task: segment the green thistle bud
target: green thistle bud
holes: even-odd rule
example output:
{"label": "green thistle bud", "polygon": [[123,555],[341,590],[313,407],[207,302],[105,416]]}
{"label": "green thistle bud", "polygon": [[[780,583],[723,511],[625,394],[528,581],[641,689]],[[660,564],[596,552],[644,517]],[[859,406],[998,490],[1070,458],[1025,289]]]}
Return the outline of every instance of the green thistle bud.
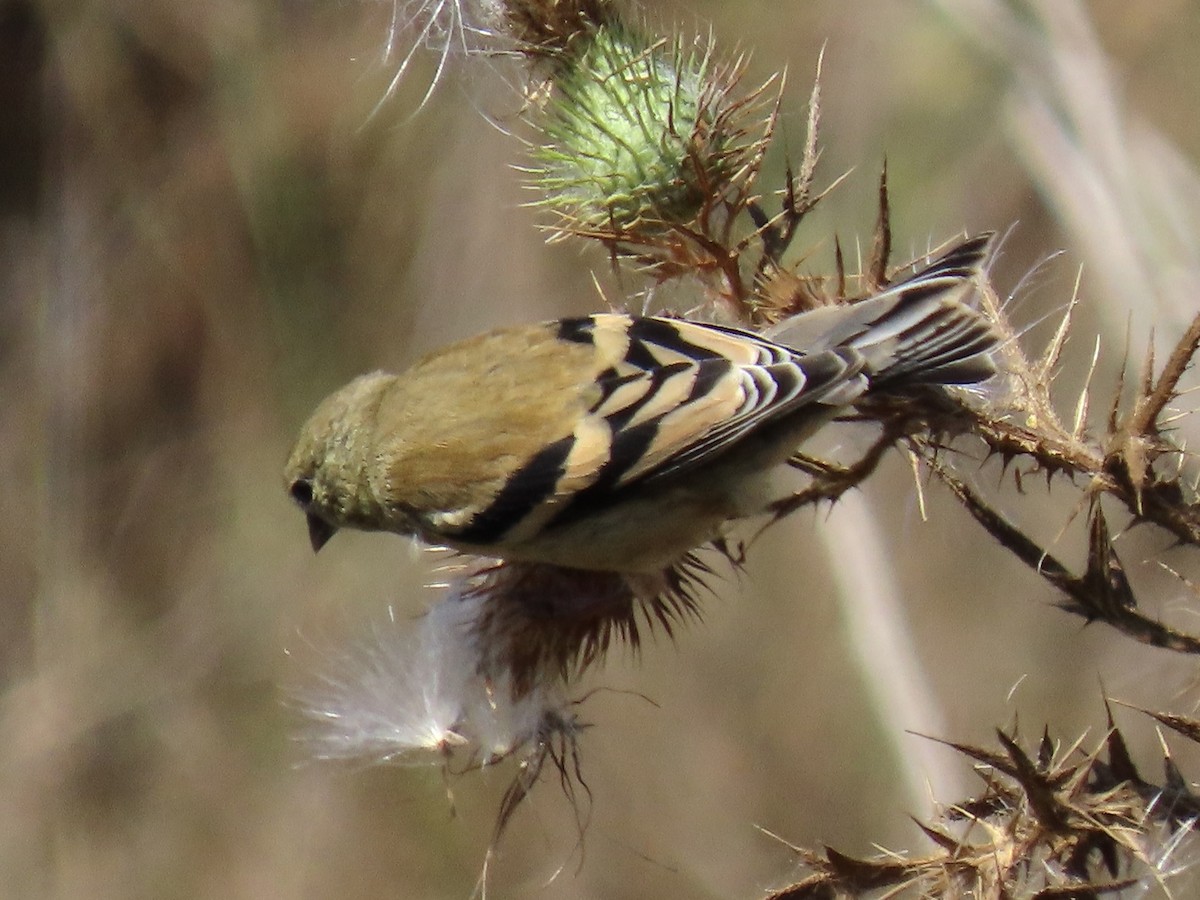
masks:
{"label": "green thistle bud", "polygon": [[533,186],[545,195],[544,203],[560,213],[570,230],[618,237],[672,223],[685,224],[693,220],[708,197],[715,196],[732,176],[733,160],[725,150],[726,138],[713,124],[721,120],[716,106],[726,95],[710,74],[708,54],[686,51],[681,43],[652,43],[643,35],[615,22],[599,28],[564,61],[555,80],[555,94],[541,127],[549,142],[533,154],[541,166],[532,170]]}

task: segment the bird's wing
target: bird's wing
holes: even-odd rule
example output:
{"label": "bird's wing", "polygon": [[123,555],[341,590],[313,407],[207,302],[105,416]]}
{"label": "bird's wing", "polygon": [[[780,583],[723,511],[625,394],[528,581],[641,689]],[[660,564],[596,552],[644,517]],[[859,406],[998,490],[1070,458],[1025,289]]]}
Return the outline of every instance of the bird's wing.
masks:
{"label": "bird's wing", "polygon": [[724,453],[759,427],[812,403],[839,407],[852,402],[867,388],[860,355],[851,348],[836,348],[802,357],[759,337],[732,329],[677,320],[605,314],[560,322],[559,338],[594,345],[600,372],[584,392],[589,401],[570,434],[549,445],[514,471],[486,509],[473,510],[461,526],[442,531],[459,541],[482,545],[529,536],[558,515],[604,502],[614,491],[679,474]]}
{"label": "bird's wing", "polygon": [[808,404],[845,405],[857,398],[868,385],[860,372],[863,363],[855,350],[839,347],[803,357],[753,334],[719,326],[659,318],[594,317],[596,333],[623,332],[623,344],[610,334],[608,351],[625,350],[597,380],[600,396],[588,411],[588,417],[604,422],[612,436],[603,481],[610,487],[677,474],[722,453],[757,428]]}

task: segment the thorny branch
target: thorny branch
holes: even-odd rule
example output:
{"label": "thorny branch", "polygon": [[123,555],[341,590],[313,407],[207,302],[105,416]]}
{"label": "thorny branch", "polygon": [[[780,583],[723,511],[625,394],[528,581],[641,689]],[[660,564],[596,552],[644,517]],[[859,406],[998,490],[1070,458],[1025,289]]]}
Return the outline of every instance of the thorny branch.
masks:
{"label": "thorny branch", "polygon": [[842,465],[797,453],[789,462],[791,466],[812,476],[812,482],[805,488],[772,504],[767,511],[770,516],[769,522],[775,522],[804,507],[825,501],[835,502],[847,491],[856,487],[875,471],[880,461],[901,436],[904,429],[892,422],[857,461],[849,465]]}
{"label": "thorny branch", "polygon": [[[1158,422],[1167,405],[1177,397],[1178,383],[1190,365],[1200,344],[1200,315],[1198,315],[1177,343],[1154,387],[1139,398],[1122,428],[1132,435],[1147,435],[1159,432]],[[1152,356],[1147,357],[1152,361]]]}
{"label": "thorny branch", "polygon": [[[1171,444],[1159,419],[1178,392],[1178,383],[1200,341],[1200,316],[1179,341],[1158,380],[1143,378],[1129,414],[1113,416],[1114,426],[1102,440],[1088,439],[1081,424],[1068,432],[1051,406],[1046,373],[1059,353],[1057,338],[1040,365],[1031,365],[1019,351],[1010,351],[1006,374],[1019,397],[1008,405],[933,393],[912,398],[912,403],[878,406],[864,412],[884,424],[883,434],[859,461],[847,467],[807,460],[803,468],[814,476],[812,484],[772,507],[772,521],[806,506],[836,498],[869,477],[889,446],[902,441],[910,445],[983,528],[1020,560],[1066,596],[1061,608],[1092,621],[1103,622],[1141,642],[1181,652],[1200,654],[1200,637],[1177,631],[1138,612],[1135,594],[1115,551],[1099,498],[1107,494],[1123,504],[1132,523],[1155,525],[1181,544],[1200,548],[1200,504],[1181,474],[1183,450]],[[1021,471],[1013,462],[1024,458],[1049,481],[1059,474],[1082,486],[1083,500],[1090,508],[1088,570],[1074,576],[1051,553],[1024,534],[978,492],[954,475],[937,457],[942,445],[927,435],[972,435],[982,440],[988,456],[999,456],[1022,490],[1030,470]],[[1171,454],[1180,461],[1173,471],[1160,472],[1153,463]]]}
{"label": "thorny branch", "polygon": [[[1076,425],[1068,432],[1052,409],[1049,384],[1069,324],[1070,310],[1040,364],[1033,364],[1016,348],[1010,348],[1006,366],[1018,399],[1011,405],[1024,416],[1025,423],[1017,423],[1011,410],[986,404],[960,405],[962,426],[983,440],[989,455],[999,456],[1007,467],[1018,457],[1028,460],[1050,480],[1059,473],[1082,485],[1091,510],[1088,573],[1072,577],[1048,553],[1018,531],[982,498],[935,461],[932,470],[991,535],[1070,598],[1062,607],[1091,621],[1102,621],[1140,641],[1183,652],[1200,653],[1200,638],[1176,631],[1138,614],[1136,599],[1111,543],[1099,496],[1111,495],[1124,506],[1133,524],[1151,524],[1172,535],[1179,544],[1200,547],[1200,509],[1194,485],[1186,484],[1181,471],[1185,451],[1171,443],[1161,419],[1169,403],[1179,395],[1179,383],[1200,343],[1200,315],[1179,340],[1157,380],[1153,379],[1150,353],[1128,412],[1121,414],[1120,385],[1114,398],[1105,435],[1095,440],[1085,434],[1088,384],[1077,405]],[[1154,463],[1174,455],[1177,465],[1163,473]]]}
{"label": "thorny branch", "polygon": [[[1013,897],[1099,899],[1150,880],[1163,881],[1173,863],[1168,857],[1179,836],[1190,831],[1200,813],[1200,798],[1193,793],[1165,750],[1161,784],[1143,778],[1109,712],[1108,732],[1100,745],[1085,753],[1081,741],[1063,750],[1045,732],[1032,753],[1025,750],[1015,733],[997,732],[998,749],[940,740],[973,762],[985,788],[980,795],[943,808],[933,823],[916,823],[936,849],[924,856],[885,854],[869,859],[851,857],[828,847],[819,852],[788,845],[811,874],[769,895],[768,900],[822,900],[865,896],[972,897],[982,900],[1006,900]],[[1186,717],[1147,713],[1193,742],[1200,742],[1200,722]],[[1163,833],[1158,842],[1150,839],[1155,830]]]}
{"label": "thorny branch", "polygon": [[1091,516],[1088,568],[1082,575],[1074,575],[1059,561],[1027,536],[936,460],[928,460],[932,470],[980,524],[1003,546],[1069,598],[1060,604],[1061,608],[1082,616],[1089,621],[1103,621],[1127,635],[1150,645],[1188,653],[1200,653],[1200,638],[1173,629],[1138,612],[1133,592],[1111,541],[1107,525],[1099,503],[1094,504]]}

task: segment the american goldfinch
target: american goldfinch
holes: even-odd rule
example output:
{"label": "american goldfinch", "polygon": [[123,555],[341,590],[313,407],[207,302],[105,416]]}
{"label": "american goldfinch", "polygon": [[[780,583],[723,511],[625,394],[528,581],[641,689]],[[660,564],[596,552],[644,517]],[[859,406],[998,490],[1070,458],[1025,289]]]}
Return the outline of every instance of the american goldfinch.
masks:
{"label": "american goldfinch", "polygon": [[397,532],[474,554],[576,569],[656,573],[718,535],[728,521],[760,512],[771,499],[768,476],[816,429],[869,394],[906,391],[916,385],[976,384],[995,372],[989,353],[999,340],[989,322],[970,305],[979,268],[987,257],[990,234],[964,241],[921,271],[866,300],[797,314],[762,335],[724,326],[661,317],[601,314],[493,331],[434,352],[401,375],[377,372],[359,377],[323,401],[303,428],[284,471],[287,490],[306,515],[312,546],[319,550],[339,527]]}

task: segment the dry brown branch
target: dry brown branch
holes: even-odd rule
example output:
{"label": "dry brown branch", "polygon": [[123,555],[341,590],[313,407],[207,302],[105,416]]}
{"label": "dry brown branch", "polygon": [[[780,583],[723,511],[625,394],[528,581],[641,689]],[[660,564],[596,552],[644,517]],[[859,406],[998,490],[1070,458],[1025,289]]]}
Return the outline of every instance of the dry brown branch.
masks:
{"label": "dry brown branch", "polygon": [[1198,315],[1178,341],[1153,388],[1137,405],[1129,417],[1128,426],[1131,433],[1144,434],[1156,429],[1165,407],[1177,396],[1179,381],[1190,366],[1200,345],[1200,315]]}
{"label": "dry brown branch", "polygon": [[1091,534],[1088,569],[1083,575],[1074,575],[1059,561],[1017,528],[969,487],[934,459],[929,463],[937,476],[990,535],[1049,583],[1068,597],[1060,607],[1091,621],[1101,621],[1143,643],[1181,652],[1200,653],[1200,639],[1138,613],[1132,590],[1111,542],[1106,523],[1098,503],[1094,505],[1091,517]]}
{"label": "dry brown branch", "polygon": [[[1112,723],[1111,712],[1104,742],[1084,753],[1081,740],[1065,750],[1057,748],[1046,731],[1032,754],[1024,749],[1015,735],[997,731],[998,749],[940,740],[977,764],[976,771],[985,784],[983,794],[946,807],[934,822],[916,824],[935,846],[932,853],[914,857],[885,853],[873,858],[855,858],[827,847],[818,852],[791,847],[810,875],[769,895],[768,900],[823,900],[837,898],[905,896],[927,898],[971,896],[980,900],[1006,900],[1010,898],[1097,898],[1113,895],[1148,880],[1162,880],[1167,861],[1153,856],[1149,848],[1151,833],[1158,828],[1172,835],[1192,830],[1200,806],[1164,751],[1164,781],[1158,785],[1143,779],[1130,757],[1122,733]],[[1197,741],[1196,731],[1179,729],[1190,740]]]}

